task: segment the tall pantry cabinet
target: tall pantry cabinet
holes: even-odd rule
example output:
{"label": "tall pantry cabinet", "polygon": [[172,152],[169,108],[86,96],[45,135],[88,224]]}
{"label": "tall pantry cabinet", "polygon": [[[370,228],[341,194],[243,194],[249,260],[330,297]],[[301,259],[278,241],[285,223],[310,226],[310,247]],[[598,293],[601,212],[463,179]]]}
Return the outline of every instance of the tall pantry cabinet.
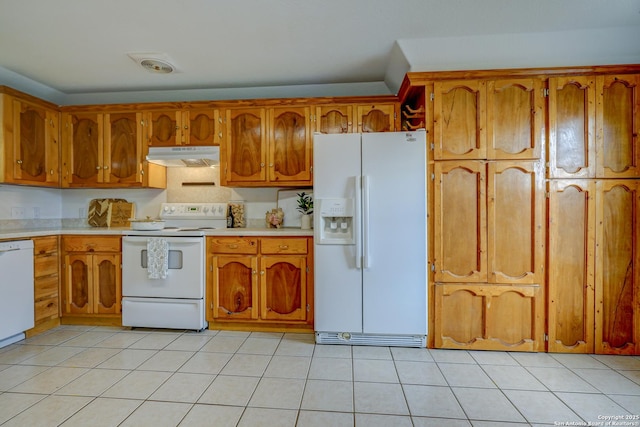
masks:
{"label": "tall pantry cabinet", "polygon": [[640,149],[638,138],[640,130],[640,74],[560,77],[549,78],[549,166],[548,170],[549,240],[548,266],[549,310],[549,351],[558,352],[623,354],[640,354],[640,189]]}
{"label": "tall pantry cabinet", "polygon": [[541,156],[541,125],[543,104],[540,79],[530,79],[441,81],[434,83],[433,102],[434,240],[432,257],[434,264],[434,346],[441,348],[454,348],[523,351],[539,351],[544,349],[544,165]]}
{"label": "tall pantry cabinet", "polygon": [[429,255],[430,347],[613,354],[640,354],[640,133],[640,65],[571,68],[418,73],[409,73],[400,91],[405,118],[409,119],[419,112],[429,132],[429,162],[431,174],[429,229]]}

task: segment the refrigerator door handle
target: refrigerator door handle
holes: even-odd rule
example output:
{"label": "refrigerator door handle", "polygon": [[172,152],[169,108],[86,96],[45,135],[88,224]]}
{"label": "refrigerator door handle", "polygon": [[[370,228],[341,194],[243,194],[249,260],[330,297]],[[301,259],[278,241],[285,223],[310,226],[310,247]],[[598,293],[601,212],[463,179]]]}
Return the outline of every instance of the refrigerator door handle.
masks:
{"label": "refrigerator door handle", "polygon": [[363,196],[362,200],[363,204],[363,212],[362,217],[363,221],[362,234],[363,232],[362,243],[363,268],[370,268],[369,236],[370,230],[369,203],[369,199],[370,195],[369,190],[369,183],[370,181],[369,176],[364,175],[362,178]]}
{"label": "refrigerator door handle", "polygon": [[[356,243],[356,252],[355,256],[356,260],[356,269],[362,269],[362,240],[360,236],[360,229],[359,225],[354,223],[353,225],[354,235]],[[355,219],[360,217],[360,202],[362,199],[362,183],[361,176],[354,176],[355,188],[356,212]]]}

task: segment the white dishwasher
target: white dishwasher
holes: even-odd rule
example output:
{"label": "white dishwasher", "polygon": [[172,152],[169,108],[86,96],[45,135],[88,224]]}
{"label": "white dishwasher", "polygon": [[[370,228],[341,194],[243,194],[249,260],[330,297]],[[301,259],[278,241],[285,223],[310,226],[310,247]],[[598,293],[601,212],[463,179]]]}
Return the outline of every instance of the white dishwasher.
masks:
{"label": "white dishwasher", "polygon": [[34,276],[33,243],[30,239],[17,241],[0,242],[0,348],[25,338],[24,331],[34,326]]}

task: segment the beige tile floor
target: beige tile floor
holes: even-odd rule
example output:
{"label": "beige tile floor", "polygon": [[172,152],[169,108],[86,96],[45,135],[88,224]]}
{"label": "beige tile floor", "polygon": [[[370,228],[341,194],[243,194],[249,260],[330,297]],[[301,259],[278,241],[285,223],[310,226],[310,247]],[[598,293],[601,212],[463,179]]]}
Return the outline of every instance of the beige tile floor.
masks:
{"label": "beige tile floor", "polygon": [[399,348],[315,345],[311,334],[283,334],[205,331],[201,333],[101,327],[61,326],[38,336],[0,349],[0,426],[219,426],[329,426],[508,426],[531,425],[607,425],[605,417],[621,417],[617,421],[640,427],[640,357],[461,351]]}

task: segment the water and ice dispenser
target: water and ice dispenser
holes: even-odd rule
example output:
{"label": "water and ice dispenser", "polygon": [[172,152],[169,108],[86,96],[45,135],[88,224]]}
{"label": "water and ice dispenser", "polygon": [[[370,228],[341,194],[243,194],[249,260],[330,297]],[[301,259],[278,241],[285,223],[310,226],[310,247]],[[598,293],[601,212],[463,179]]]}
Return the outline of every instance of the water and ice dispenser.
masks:
{"label": "water and ice dispenser", "polygon": [[315,204],[315,213],[319,223],[315,225],[318,244],[337,244],[344,245],[355,244],[354,217],[354,200],[350,198],[326,198],[324,199],[316,199]]}

